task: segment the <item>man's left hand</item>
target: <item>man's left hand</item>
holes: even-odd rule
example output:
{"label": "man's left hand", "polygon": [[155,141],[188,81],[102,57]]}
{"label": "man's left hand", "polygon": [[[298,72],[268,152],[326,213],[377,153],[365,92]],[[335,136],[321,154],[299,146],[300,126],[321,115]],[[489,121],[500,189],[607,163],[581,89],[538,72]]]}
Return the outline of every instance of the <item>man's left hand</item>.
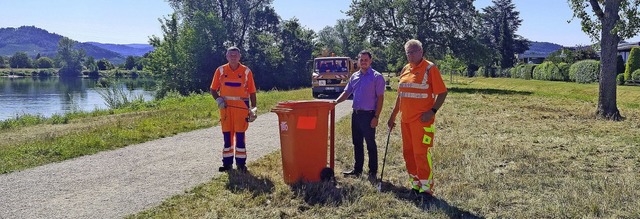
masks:
{"label": "man's left hand", "polygon": [[374,117],[373,118],[370,123],[371,128],[376,128],[378,124],[378,118]]}
{"label": "man's left hand", "polygon": [[422,113],[420,119],[422,123],[426,122],[431,121],[435,114],[433,111],[429,110],[430,111],[424,112]]}

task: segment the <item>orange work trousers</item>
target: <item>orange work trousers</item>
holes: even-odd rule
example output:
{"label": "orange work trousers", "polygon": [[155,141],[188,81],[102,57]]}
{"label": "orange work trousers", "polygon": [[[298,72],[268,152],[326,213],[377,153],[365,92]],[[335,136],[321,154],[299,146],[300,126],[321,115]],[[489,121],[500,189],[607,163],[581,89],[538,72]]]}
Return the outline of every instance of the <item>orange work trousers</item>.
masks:
{"label": "orange work trousers", "polygon": [[245,165],[247,156],[246,151],[245,136],[245,132],[248,128],[247,118],[249,114],[248,102],[240,100],[226,100],[227,107],[224,109],[220,109],[220,121],[224,139],[224,147],[222,152],[223,156],[222,163],[226,166],[233,164],[234,157],[238,165]]}
{"label": "orange work trousers", "polygon": [[433,144],[435,129],[434,124],[434,120],[424,123],[418,120],[413,122],[405,123],[401,123],[401,128],[403,143],[403,155],[406,163],[406,167],[410,176],[410,179],[413,189],[424,193],[432,194],[434,182],[433,180],[431,148]]}

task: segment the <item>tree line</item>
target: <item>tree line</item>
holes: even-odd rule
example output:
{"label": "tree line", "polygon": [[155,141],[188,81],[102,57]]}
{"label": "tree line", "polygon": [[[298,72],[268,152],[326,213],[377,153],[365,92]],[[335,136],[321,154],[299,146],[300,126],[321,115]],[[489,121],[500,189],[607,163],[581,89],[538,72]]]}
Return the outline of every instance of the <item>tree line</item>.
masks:
{"label": "tree line", "polygon": [[169,0],[175,13],[169,17],[160,19],[164,36],[153,36],[150,40],[155,49],[149,56],[149,69],[162,78],[162,92],[176,90],[183,94],[207,90],[216,67],[225,63],[224,52],[226,47],[237,46],[242,50],[242,61],[254,71],[257,85],[261,90],[298,88],[310,85],[311,60],[327,51],[340,56],[356,57],[362,49],[371,50],[374,56],[373,67],[380,71],[398,72],[405,63],[403,43],[409,39],[418,39],[424,43],[427,58],[440,61],[447,55],[462,61],[468,71],[475,71],[481,66],[514,66],[516,61],[514,55],[528,49],[528,40],[515,34],[522,21],[511,0],[495,0],[493,5],[479,11],[474,8],[472,0],[419,0],[413,1],[389,0],[353,0],[347,13],[350,18],[338,20],[334,26],[328,26],[317,32],[303,27],[297,19],[282,20],[272,6],[272,0],[217,0]]}
{"label": "tree line", "polygon": [[39,52],[33,59],[25,52],[17,52],[13,55],[9,57],[0,56],[0,69],[5,68],[24,68],[28,69],[33,68],[39,69],[56,68],[60,69],[57,72],[60,77],[80,77],[83,71],[91,73],[119,68],[127,70],[143,70],[146,61],[145,57],[140,57],[128,56],[125,62],[119,65],[115,65],[105,58],[96,61],[94,57],[86,55],[84,50],[75,48],[76,42],[68,38],[64,37],[59,40],[56,56],[52,58],[43,56]]}

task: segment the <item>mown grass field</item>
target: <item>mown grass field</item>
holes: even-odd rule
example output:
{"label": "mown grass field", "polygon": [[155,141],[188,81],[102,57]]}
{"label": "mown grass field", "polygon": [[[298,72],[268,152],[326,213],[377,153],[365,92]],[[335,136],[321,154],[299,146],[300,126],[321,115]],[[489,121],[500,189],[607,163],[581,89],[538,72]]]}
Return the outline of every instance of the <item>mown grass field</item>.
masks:
{"label": "mown grass field", "polygon": [[[393,131],[386,164],[383,192],[376,192],[376,183],[363,178],[345,178],[338,174],[336,187],[330,183],[286,185],[282,179],[280,153],[276,152],[249,165],[250,173],[231,172],[198,187],[169,199],[159,206],[129,217],[132,218],[486,218],[640,218],[640,136],[638,131],[640,127],[640,87],[619,87],[618,105],[626,120],[619,122],[599,120],[594,117],[598,89],[597,84],[582,84],[509,79],[461,78],[456,84],[448,83],[450,90],[446,103],[438,114],[434,156],[435,202],[425,202],[411,196],[407,191],[408,181],[401,152],[401,138],[399,129]],[[336,124],[336,173],[350,168],[353,161],[348,116]],[[387,121],[396,92],[387,92],[382,121]],[[381,165],[386,137],[386,128],[380,127],[377,136]]]}

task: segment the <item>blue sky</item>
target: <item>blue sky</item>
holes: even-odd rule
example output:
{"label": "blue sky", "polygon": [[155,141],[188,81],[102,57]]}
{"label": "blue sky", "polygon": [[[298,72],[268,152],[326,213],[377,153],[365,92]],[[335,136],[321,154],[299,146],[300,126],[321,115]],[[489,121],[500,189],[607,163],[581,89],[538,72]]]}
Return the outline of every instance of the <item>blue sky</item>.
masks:
{"label": "blue sky", "polygon": [[[17,27],[25,25],[34,26],[83,42],[91,41],[122,44],[131,43],[146,43],[150,35],[161,35],[160,24],[157,19],[171,14],[172,10],[164,0],[63,0],[59,1],[37,0],[0,0],[0,27]],[[524,21],[517,33],[532,41],[539,41],[550,42],[568,46],[591,44],[590,39],[581,31],[578,19],[567,23],[573,16],[566,0],[513,0],[516,7]],[[273,5],[279,15],[286,20],[296,17],[306,27],[317,31],[326,26],[334,26],[337,19],[346,18],[343,12],[349,9],[350,0],[274,0]],[[491,0],[476,0],[474,4],[478,9],[491,5]],[[629,41],[640,41],[640,37],[634,37]]]}

